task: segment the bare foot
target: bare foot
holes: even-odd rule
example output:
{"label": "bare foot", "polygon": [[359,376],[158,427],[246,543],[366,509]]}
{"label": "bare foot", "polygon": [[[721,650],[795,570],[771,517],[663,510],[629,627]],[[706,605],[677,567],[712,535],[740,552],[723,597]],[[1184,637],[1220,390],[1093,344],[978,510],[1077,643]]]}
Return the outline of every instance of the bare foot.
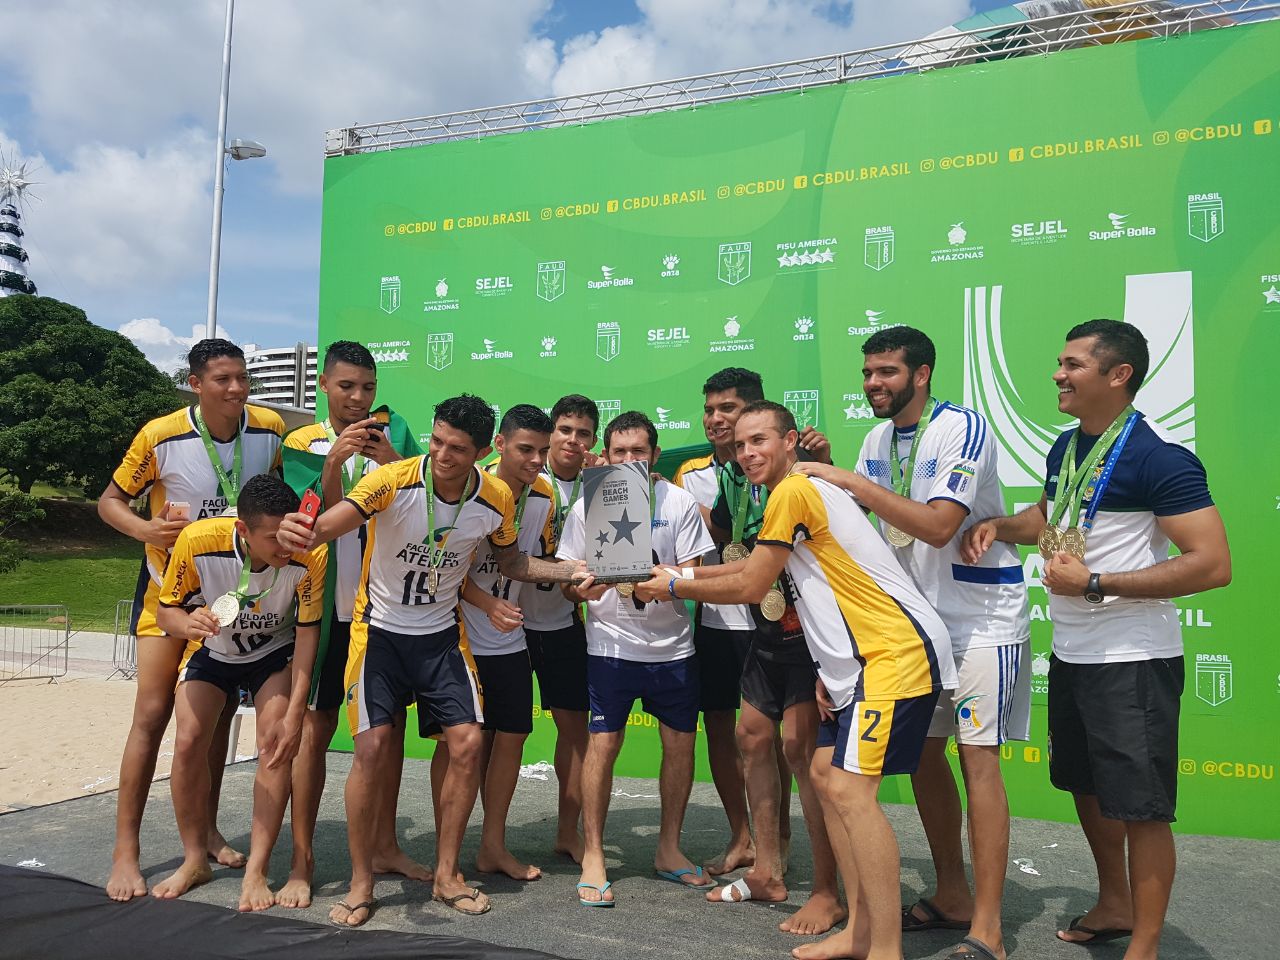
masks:
{"label": "bare foot", "polygon": [[819,935],[827,932],[847,918],[848,912],[835,894],[826,892],[815,892],[801,909],[778,925],[781,931],[803,936]]}
{"label": "bare foot", "polygon": [[[746,900],[769,902],[784,902],[788,896],[787,888],[781,879],[769,876],[766,871],[753,869],[747,871],[741,879],[726,887],[709,890],[705,897],[711,902],[728,902],[737,903]],[[749,895],[743,896],[739,883],[747,885]],[[731,891],[726,895],[725,890]]]}
{"label": "bare foot", "polygon": [[581,865],[584,849],[584,839],[576,831],[571,834],[558,837],[554,849],[555,853],[567,856],[577,864]]}
{"label": "bare foot", "polygon": [[744,844],[732,845],[716,860],[710,862],[705,865],[706,871],[710,876],[720,876],[744,867],[752,866],[755,862],[755,853],[753,844],[748,841]]}
{"label": "bare foot", "polygon": [[147,891],[146,884],[140,872],[139,865],[136,859],[122,860],[113,861],[111,872],[106,885],[106,892],[111,899],[120,902],[125,902],[136,896],[145,895]]}
{"label": "bare foot", "polygon": [[794,960],[840,960],[840,958],[852,958],[859,960],[866,957],[869,949],[869,943],[855,943],[852,931],[847,927],[817,942],[805,944],[792,949],[791,953]]}
{"label": "bare foot", "polygon": [[513,856],[508,850],[503,849],[494,854],[481,848],[477,855],[476,862],[477,869],[483,873],[502,873],[515,880],[524,881],[534,881],[540,879],[542,875],[540,868],[529,864],[522,863]]}
{"label": "bare foot", "polygon": [[297,876],[291,874],[285,885],[275,894],[275,901],[277,905],[288,908],[305,909],[311,905],[312,895],[310,876]]}
{"label": "bare foot", "polygon": [[156,884],[151,890],[152,896],[163,899],[173,899],[181,896],[194,887],[210,881],[213,873],[207,863],[191,864],[184,862],[173,874]]}
{"label": "bare foot", "polygon": [[789,870],[789,861],[791,845],[791,840],[790,836],[784,836],[780,838],[780,860],[782,876],[785,878]]}
{"label": "bare foot", "polygon": [[246,855],[232,848],[221,834],[215,830],[210,833],[208,843],[208,857],[219,864],[234,869],[243,868],[247,862]]}
{"label": "bare foot", "polygon": [[254,912],[268,909],[276,903],[276,899],[269,887],[266,877],[246,872],[242,881],[242,885],[238,908],[240,912]]}
{"label": "bare foot", "polygon": [[402,850],[397,847],[391,854],[375,855],[372,862],[372,869],[374,874],[396,874],[422,882],[431,882],[433,878],[433,873],[431,869],[413,860]]}

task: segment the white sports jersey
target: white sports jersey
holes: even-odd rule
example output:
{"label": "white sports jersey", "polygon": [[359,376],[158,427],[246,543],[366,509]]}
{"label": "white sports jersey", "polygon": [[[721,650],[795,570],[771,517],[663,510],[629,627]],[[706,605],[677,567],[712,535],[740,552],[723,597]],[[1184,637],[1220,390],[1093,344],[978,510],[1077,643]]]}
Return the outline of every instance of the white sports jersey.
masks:
{"label": "white sports jersey", "polygon": [[977,412],[944,401],[938,404],[916,453],[916,464],[908,461],[916,429],[896,430],[891,420],[879,424],[866,436],[857,461],[857,472],[887,489],[892,489],[890,443],[896,440],[903,469],[911,475],[910,498],[923,504],[942,499],[956,502],[969,513],[950,542],[940,549],[917,539],[908,547],[890,549],[946,624],[955,651],[1016,643],[1030,636],[1026,583],[1016,546],[997,541],[976,565],[965,564],[959,555],[964,532],[981,520],[1006,513],[997,467],[997,445],[989,434],[987,421]]}
{"label": "white sports jersey", "polygon": [[[589,602],[586,634],[588,654],[638,662],[673,662],[693,655],[692,631],[684,600],[664,600],[644,605],[634,598],[623,598],[612,588],[599,600]],[[714,546],[695,501],[691,495],[665,480],[658,480],[654,486],[654,516],[652,522],[652,546],[655,564],[684,564],[714,551]],[[563,532],[558,554],[561,559],[587,560],[584,502],[580,499],[571,511]]]}
{"label": "white sports jersey", "polygon": [[[535,557],[551,556],[555,550],[554,533],[551,516],[553,509],[551,482],[540,474],[528,493],[517,537],[517,544],[522,553]],[[505,633],[497,630],[484,612],[464,600],[460,605],[466,639],[472,654],[485,656],[511,654],[527,649],[523,625]],[[500,596],[523,609],[522,598],[534,592],[535,584],[501,578],[492,546],[485,540],[477,548],[468,573],[470,581],[494,596],[498,596],[499,580],[505,580]]]}
{"label": "white sports jersey", "polygon": [[[718,471],[722,469],[717,463],[713,454],[687,460],[678,468],[673,482],[691,494],[700,506],[710,509],[714,507],[719,491]],[[748,606],[733,604],[715,604],[705,603],[701,605],[700,620],[702,625],[715,628],[739,631],[756,629]],[[704,566],[720,564],[719,550],[715,550],[703,559]]]}
{"label": "white sports jersey", "polygon": [[786,565],[804,635],[821,677],[838,710],[855,701],[902,700],[957,686],[957,674],[946,627],[893,556],[892,552],[856,503],[844,490],[817,478],[791,474],[770,491],[757,544],[777,544],[792,551]]}
{"label": "white sports jersey", "polygon": [[500,547],[515,543],[513,502],[507,485],[474,466],[471,495],[461,504],[449,503],[435,496],[434,512],[437,535],[445,550],[436,593],[429,592],[430,563],[437,544],[427,545],[429,535],[423,471],[429,468],[428,456],[416,456],[382,466],[365,476],[346,498],[368,521],[366,547],[353,618],[396,633],[407,634],[438,633],[456,622],[458,596],[474,552],[485,539]]}
{"label": "white sports jersey", "polygon": [[[526,629],[547,632],[568,628],[574,621],[574,605],[564,597],[559,584],[530,584],[522,590],[521,608],[524,615],[524,625]],[[573,494],[574,479],[565,480],[553,474],[549,468],[542,473],[549,483],[554,483],[559,491],[559,499],[552,502],[557,503],[562,514],[555,522],[561,530],[567,520],[570,500]],[[582,488],[579,484],[579,498]]]}
{"label": "white sports jersey", "polygon": [[[255,661],[294,641],[296,626],[318,625],[323,614],[327,548],[323,545],[307,553],[294,555],[285,567],[251,571],[246,592],[250,595],[271,589],[243,611],[235,622],[222,628],[218,635],[200,641],[213,659],[231,663],[246,663]],[[162,606],[191,608],[209,605],[220,596],[238,589],[245,557],[243,541],[235,532],[235,518],[217,517],[194,522],[184,529],[175,543],[158,600]]]}

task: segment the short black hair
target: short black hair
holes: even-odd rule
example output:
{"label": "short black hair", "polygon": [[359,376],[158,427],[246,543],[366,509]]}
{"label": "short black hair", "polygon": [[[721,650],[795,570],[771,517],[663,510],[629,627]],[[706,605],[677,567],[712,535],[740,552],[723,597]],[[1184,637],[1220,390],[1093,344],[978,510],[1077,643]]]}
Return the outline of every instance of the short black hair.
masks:
{"label": "short black hair", "polygon": [[236,506],[236,515],[250,527],[256,527],[258,521],[264,517],[282,517],[299,509],[300,497],[279,476],[269,473],[255,475],[247,481],[239,494]]}
{"label": "short black hair", "polygon": [[599,433],[599,410],[597,404],[585,396],[578,394],[571,394],[560,398],[552,408],[550,418],[553,424],[562,416],[578,416],[590,419],[593,425],[593,433]]}
{"label": "short black hair", "polygon": [[656,428],[651,420],[642,412],[633,410],[624,412],[615,417],[605,428],[603,446],[607,453],[612,436],[616,433],[640,429],[646,432],[651,451],[656,450],[658,446],[658,436]]}
{"label": "short black hair", "polygon": [[506,411],[501,420],[499,431],[504,437],[510,437],[516,430],[525,429],[538,433],[550,434],[553,429],[553,423],[551,419],[544,411],[537,407],[529,404],[517,404]]}
{"label": "short black hair", "polygon": [[336,362],[343,362],[361,368],[376,372],[376,362],[370,351],[365,346],[352,341],[340,340],[332,343],[326,348],[323,365],[323,369],[326,373]]}
{"label": "short black hair", "polygon": [[779,434],[784,436],[790,431],[798,430],[794,415],[787,407],[774,401],[762,399],[751,402],[741,411],[738,422],[749,414],[760,413],[770,413],[774,415]]}
{"label": "short black hair", "polygon": [[864,356],[903,350],[905,362],[911,376],[921,365],[927,365],[930,370],[930,383],[932,374],[936,369],[936,351],[933,341],[922,331],[906,325],[896,325],[876,331],[863,343],[862,350]]}
{"label": "short black hair", "polygon": [[434,407],[433,422],[442,422],[449,426],[467,433],[474,443],[477,449],[488,447],[492,442],[495,430],[495,418],[493,409],[481,398],[467,393],[442,401]]}
{"label": "short black hair", "polygon": [[736,391],[738,397],[748,403],[764,399],[763,383],[760,374],[744,368],[730,367],[721,370],[709,377],[703,385],[704,395],[732,390]]}
{"label": "short black hair", "polygon": [[192,376],[200,377],[210,362],[220,357],[231,357],[243,362],[245,358],[243,350],[238,346],[228,340],[220,338],[212,338],[199,340],[190,350],[187,357],[188,368]]}
{"label": "short black hair", "polygon": [[1127,384],[1129,396],[1134,397],[1145,380],[1149,369],[1149,352],[1147,340],[1138,328],[1126,322],[1100,318],[1075,325],[1066,335],[1067,341],[1091,337],[1096,338],[1091,350],[1092,355],[1099,360],[1101,372],[1105,374],[1117,364],[1122,363],[1131,365],[1133,372]]}

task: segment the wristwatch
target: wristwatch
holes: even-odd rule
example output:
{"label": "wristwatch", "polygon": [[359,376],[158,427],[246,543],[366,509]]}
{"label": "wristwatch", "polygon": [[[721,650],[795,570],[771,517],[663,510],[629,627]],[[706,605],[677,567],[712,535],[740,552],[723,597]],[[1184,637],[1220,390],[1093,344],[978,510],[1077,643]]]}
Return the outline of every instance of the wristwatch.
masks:
{"label": "wristwatch", "polygon": [[1100,573],[1092,573],[1089,578],[1084,594],[1084,599],[1091,604],[1101,604],[1104,599],[1104,594],[1100,585]]}

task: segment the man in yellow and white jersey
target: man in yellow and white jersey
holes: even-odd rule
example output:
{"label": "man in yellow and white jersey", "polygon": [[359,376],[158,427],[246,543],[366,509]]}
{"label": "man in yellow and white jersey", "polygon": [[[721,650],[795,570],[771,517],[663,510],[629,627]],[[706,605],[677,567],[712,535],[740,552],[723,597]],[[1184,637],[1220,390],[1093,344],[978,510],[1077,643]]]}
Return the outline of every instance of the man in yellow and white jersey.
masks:
{"label": "man in yellow and white jersey", "polygon": [[237,698],[242,687],[251,693],[257,717],[258,762],[255,777],[250,854],[246,865],[239,904],[240,911],[266,910],[276,902],[266,876],[288,798],[292,762],[300,743],[323,607],[327,547],[321,546],[305,554],[290,554],[275,538],[281,518],[298,509],[298,497],[279,477],[264,473],[249,480],[240,493],[237,517],[213,517],[193,522],[178,536],[162,587],[157,620],[170,638],[187,641],[176,699],[177,725],[170,787],[185,859],[175,872],[152,889],[153,896],[170,900],[213,878],[207,859],[209,774],[207,760],[216,725],[227,698]]}
{"label": "man in yellow and white jersey", "polygon": [[514,505],[509,488],[475,465],[488,452],[494,429],[493,410],[479,397],[464,395],[443,401],[435,409],[429,456],[411,458],[381,467],[364,477],[338,505],[322,513],[313,530],[299,513],[285,518],[277,534],[282,544],[294,551],[336,538],[368,521],[366,550],[354,610],[346,686],[348,718],[355,742],[355,755],[345,791],[353,877],[348,898],[333,907],[331,921],[357,927],[368,921],[373,907],[372,824],[392,751],[398,748],[392,726],[395,714],[411,695],[418,704],[420,723],[434,721],[442,727],[452,761],[438,798],[439,824],[433,898],[461,912],[478,915],[491,909],[487,896],[458,878],[457,860],[465,826],[475,801],[479,781],[483,717],[474,675],[459,647],[457,602],[473,553],[486,540],[493,545],[500,572],[514,580],[566,582],[583,576],[577,564],[548,562],[522,554],[515,544]]}
{"label": "man in yellow and white jersey", "polygon": [[[382,465],[422,453],[405,421],[385,407],[373,408],[377,390],[376,363],[371,353],[357,342],[335,341],[326,349],[318,385],[327,400],[327,419],[293,430],[284,437],[284,476],[294,491],[320,488],[326,508],[336,506],[363,476]],[[337,726],[339,710],[345,699],[345,676],[352,616],[362,563],[362,528],[343,535],[333,543],[326,587],[329,604],[321,633],[322,641],[299,757],[294,764],[291,817],[293,848],[290,881],[275,895],[278,905],[301,908],[309,907],[314,866],[313,843],[315,826],[325,782],[326,753]],[[411,859],[400,847],[394,832],[404,753],[394,751],[375,831],[374,873],[395,873],[424,882],[431,880],[431,870]],[[394,727],[404,730],[404,711],[397,713]]]}
{"label": "man in yellow and white jersey", "polygon": [[[137,640],[137,682],[133,718],[121,761],[112,870],[105,889],[112,898],[122,902],[147,891],[139,867],[139,831],[161,740],[172,714],[182,643],[165,635],[156,620],[158,599],[170,549],[188,521],[219,515],[233,507],[246,480],[279,467],[283,421],[272,411],[246,404],[250,384],[241,349],[224,339],[199,341],[188,354],[189,384],[199,402],[143,425],[97,503],[99,516],[114,528],[146,545],[133,606],[131,630]],[[244,856],[229,848],[216,827],[217,796],[225,763],[225,738],[236,705],[230,698],[209,756],[211,790],[209,853],[226,866],[243,866]],[[131,510],[132,500],[147,495],[149,520]]]}
{"label": "man in yellow and white jersey", "polygon": [[844,491],[822,480],[794,474],[798,436],[791,411],[771,401],[757,401],[744,409],[735,427],[737,459],[751,482],[762,484],[770,491],[755,549],[746,560],[682,573],[656,566],[654,578],[636,587],[636,597],[758,603],[770,610],[784,602],[778,582],[784,571],[819,677],[819,702],[826,712],[813,762],[814,781],[827,811],[831,842],[850,898],[850,924],[823,941],[792,951],[801,960],[819,956],[900,957],[899,858],[893,830],[876,800],[882,776],[912,772],[918,762],[938,695],[957,684],[947,630],[857,505]]}

